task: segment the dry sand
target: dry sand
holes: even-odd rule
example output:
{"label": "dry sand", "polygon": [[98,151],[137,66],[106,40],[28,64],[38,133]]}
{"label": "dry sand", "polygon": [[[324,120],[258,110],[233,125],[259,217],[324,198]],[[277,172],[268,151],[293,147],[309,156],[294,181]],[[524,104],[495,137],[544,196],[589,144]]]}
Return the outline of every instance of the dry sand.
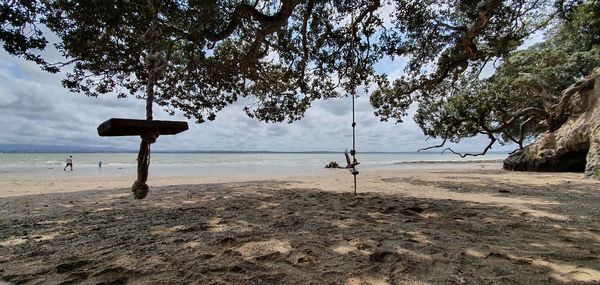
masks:
{"label": "dry sand", "polygon": [[0,180],[0,280],[19,284],[416,284],[507,284],[600,283],[600,182],[581,179],[581,174],[566,173],[512,173],[498,170],[498,164],[411,171],[365,171],[358,176],[359,196],[352,195],[352,176],[343,170],[324,170],[323,175],[288,177],[157,178],[150,181],[153,186],[147,200],[134,201],[128,188],[132,181],[127,177],[96,180],[72,177],[57,179],[27,179],[11,177]]}

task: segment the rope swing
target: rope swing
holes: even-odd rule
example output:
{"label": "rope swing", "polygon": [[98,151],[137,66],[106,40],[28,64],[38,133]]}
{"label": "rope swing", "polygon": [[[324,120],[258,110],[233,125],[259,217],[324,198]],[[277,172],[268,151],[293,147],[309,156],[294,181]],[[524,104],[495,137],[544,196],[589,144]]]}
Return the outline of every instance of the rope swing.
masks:
{"label": "rope swing", "polygon": [[352,13],[352,19],[351,24],[352,24],[350,49],[349,62],[353,65],[352,67],[350,79],[350,84],[352,100],[352,148],[350,152],[352,159],[351,163],[348,163],[347,168],[350,168],[350,172],[353,176],[354,186],[354,195],[357,196],[357,176],[360,172],[355,168],[359,163],[356,158],[356,128],[355,109],[356,87],[355,79],[356,75],[356,67],[354,51],[355,49],[355,34],[354,17],[354,13]]}
{"label": "rope swing", "polygon": [[100,124],[97,129],[100,136],[140,136],[141,140],[140,147],[137,159],[137,177],[131,188],[135,199],[144,199],[147,195],[149,191],[149,187],[146,183],[148,178],[148,171],[150,163],[150,148],[151,144],[155,143],[159,135],[174,135],[187,130],[189,125],[184,121],[165,121],[153,120],[153,112],[152,107],[155,96],[156,86],[167,70],[168,64],[162,52],[158,41],[162,34],[159,22],[157,5],[159,4],[160,0],[147,0],[148,9],[153,13],[153,18],[151,24],[141,37],[142,42],[147,48],[147,53],[144,59],[145,68],[147,72],[146,98],[146,120],[132,119],[112,118]]}
{"label": "rope swing", "polygon": [[352,159],[351,167],[350,171],[353,176],[354,184],[354,195],[357,196],[357,176],[359,172],[356,168],[356,167],[359,163],[356,158],[356,135],[355,128],[356,130],[355,111],[355,100],[356,96],[355,94],[355,90],[353,89],[351,93],[352,93],[352,148],[350,152]]}
{"label": "rope swing", "polygon": [[[153,116],[152,106],[154,99],[154,88],[157,82],[162,76],[167,67],[166,61],[158,49],[156,48],[155,41],[162,33],[158,23],[158,18],[155,10],[155,17],[152,24],[144,34],[143,39],[144,43],[150,46],[150,52],[145,58],[145,65],[148,72],[148,80],[146,94],[146,121],[153,121]],[[132,187],[132,191],[135,199],[144,199],[149,191],[149,187],[146,183],[148,176],[148,170],[150,162],[150,145],[155,142],[159,135],[158,131],[141,135],[141,141],[138,155],[137,178]]]}

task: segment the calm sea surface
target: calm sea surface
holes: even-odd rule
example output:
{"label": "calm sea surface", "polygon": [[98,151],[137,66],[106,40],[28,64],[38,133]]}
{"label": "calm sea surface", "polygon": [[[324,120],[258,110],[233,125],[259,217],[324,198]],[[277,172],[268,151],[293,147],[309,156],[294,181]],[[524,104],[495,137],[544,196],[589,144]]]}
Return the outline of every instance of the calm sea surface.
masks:
{"label": "calm sea surface", "polygon": [[[336,161],[341,165],[345,165],[345,159],[343,153],[167,153],[153,153],[151,159],[150,174],[158,176],[226,176],[249,175],[286,175],[322,173],[324,166],[331,161]],[[0,178],[11,176],[33,176],[43,178],[51,178],[60,175],[95,176],[133,176],[136,172],[136,153],[73,153],[74,169],[72,173],[68,170],[64,173],[65,159],[70,154],[50,153],[5,153],[0,155]],[[456,155],[435,153],[367,153],[356,156],[360,162],[359,169],[365,170],[390,169],[419,169],[439,163],[455,163],[477,161],[495,162],[504,159],[508,154],[495,153],[484,156],[462,159]],[[98,167],[102,160],[102,168]]]}

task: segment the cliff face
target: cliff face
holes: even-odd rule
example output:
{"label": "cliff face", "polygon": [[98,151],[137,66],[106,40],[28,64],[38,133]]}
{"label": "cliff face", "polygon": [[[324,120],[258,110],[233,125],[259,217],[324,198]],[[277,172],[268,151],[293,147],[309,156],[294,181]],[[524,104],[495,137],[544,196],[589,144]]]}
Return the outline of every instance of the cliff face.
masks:
{"label": "cliff face", "polygon": [[504,169],[520,171],[583,171],[586,178],[593,178],[600,179],[600,67],[597,67],[588,78],[567,88],[562,94],[572,93],[569,103],[571,108],[571,113],[567,121],[557,130],[545,133],[538,141],[511,155],[504,161]]}

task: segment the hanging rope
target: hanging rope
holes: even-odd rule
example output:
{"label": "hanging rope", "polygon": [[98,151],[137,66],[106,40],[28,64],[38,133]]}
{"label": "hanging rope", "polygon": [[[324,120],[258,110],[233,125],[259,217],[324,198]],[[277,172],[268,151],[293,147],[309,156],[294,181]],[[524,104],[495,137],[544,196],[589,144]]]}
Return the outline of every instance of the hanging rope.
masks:
{"label": "hanging rope", "polygon": [[[146,94],[146,120],[153,121],[153,116],[152,106],[154,99],[154,90],[157,80],[161,78],[167,67],[166,61],[160,52],[156,50],[155,43],[156,39],[160,36],[161,32],[158,22],[158,18],[156,13],[152,24],[144,34],[142,39],[146,44],[150,46],[150,52],[145,58],[145,66],[148,72],[148,80]],[[140,148],[138,153],[137,178],[132,187],[132,191],[135,199],[144,199],[147,195],[149,191],[149,187],[146,183],[148,176],[148,172],[150,161],[150,145],[155,142],[159,135],[156,131],[141,136]],[[152,6],[153,11],[157,11]]]}
{"label": "hanging rope", "polygon": [[359,173],[357,169],[356,170],[356,165],[359,164],[356,158],[356,135],[355,128],[356,130],[355,113],[355,92],[353,89],[352,96],[352,142],[353,146],[351,152],[350,152],[352,156],[352,168],[351,172],[353,176],[354,184],[354,195],[357,196],[357,177],[356,177]]}
{"label": "hanging rope", "polygon": [[350,84],[352,100],[352,148],[350,152],[352,159],[352,168],[350,172],[353,176],[354,184],[354,195],[357,196],[357,176],[359,173],[356,167],[359,163],[356,158],[356,129],[355,108],[356,88],[355,83],[356,71],[354,49],[355,51],[355,34],[354,17],[354,13],[352,13],[352,24],[350,52],[349,57],[349,61],[352,65],[350,80]]}

